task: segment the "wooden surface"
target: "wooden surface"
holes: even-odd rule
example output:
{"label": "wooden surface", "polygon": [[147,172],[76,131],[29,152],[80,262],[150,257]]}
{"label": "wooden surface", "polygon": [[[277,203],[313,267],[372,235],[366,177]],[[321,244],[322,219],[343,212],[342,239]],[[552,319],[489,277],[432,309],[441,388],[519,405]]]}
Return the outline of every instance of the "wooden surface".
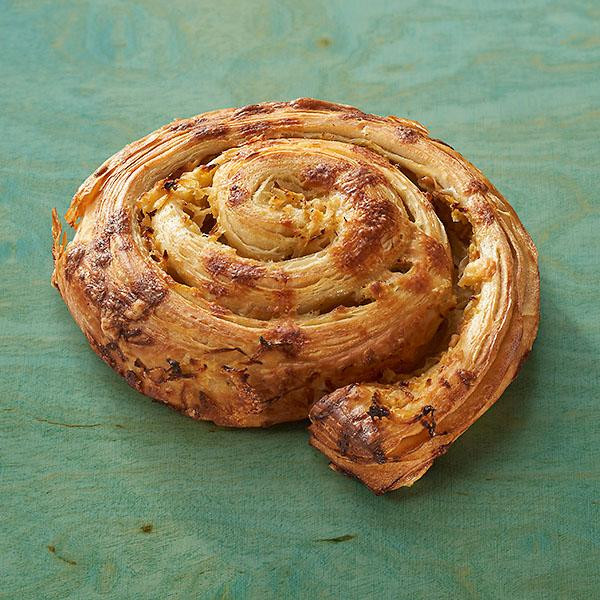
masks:
{"label": "wooden surface", "polygon": [[[0,406],[1,495],[0,524],[0,597],[5,598],[496,598],[598,598],[599,578],[599,270],[600,4],[589,2],[300,2],[47,2],[31,1],[0,2],[1,75],[0,148],[2,226],[0,230],[2,368]],[[520,376],[491,411],[475,424],[415,487],[377,498],[356,482],[331,472],[324,458],[308,446],[304,423],[260,431],[236,431],[195,423],[137,394],[93,354],[50,283],[50,210],[55,205],[63,214],[77,185],[110,154],[171,119],[221,107],[304,95],[354,104],[367,111],[416,118],[478,165],[513,204],[539,247],[542,282],[542,319],[538,342]]]}

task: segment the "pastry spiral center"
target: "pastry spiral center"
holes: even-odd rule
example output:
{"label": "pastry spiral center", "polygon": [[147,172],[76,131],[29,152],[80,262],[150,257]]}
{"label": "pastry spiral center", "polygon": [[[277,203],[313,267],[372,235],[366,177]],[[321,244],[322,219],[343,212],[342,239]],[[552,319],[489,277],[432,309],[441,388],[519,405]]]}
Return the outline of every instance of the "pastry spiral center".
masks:
{"label": "pastry spiral center", "polygon": [[336,237],[344,207],[344,197],[335,185],[342,170],[352,168],[351,163],[304,142],[303,152],[298,151],[298,143],[281,141],[277,143],[261,144],[230,150],[217,159],[218,166],[213,181],[213,208],[217,214],[224,238],[229,245],[235,248],[240,256],[265,261],[282,261],[309,255],[323,249]]}

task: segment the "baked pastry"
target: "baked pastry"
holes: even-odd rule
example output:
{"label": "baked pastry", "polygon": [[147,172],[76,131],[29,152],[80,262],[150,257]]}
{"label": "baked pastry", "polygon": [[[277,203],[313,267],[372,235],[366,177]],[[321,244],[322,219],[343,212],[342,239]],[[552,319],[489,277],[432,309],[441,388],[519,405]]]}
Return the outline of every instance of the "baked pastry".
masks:
{"label": "baked pastry", "polygon": [[512,208],[481,173],[448,145],[430,137],[422,124],[395,117],[378,117],[345,105],[304,98],[291,102],[266,103],[212,112],[168,124],[110,157],[78,190],[65,217],[77,234],[67,245],[55,211],[53,217],[55,271],[52,280],[94,350],[134,388],[193,417],[233,427],[264,426],[311,417],[311,443],[329,458],[334,468],[356,477],[378,493],[414,483],[449,445],[495,401],[517,373],[535,338],[538,322],[539,280],[535,247]]}

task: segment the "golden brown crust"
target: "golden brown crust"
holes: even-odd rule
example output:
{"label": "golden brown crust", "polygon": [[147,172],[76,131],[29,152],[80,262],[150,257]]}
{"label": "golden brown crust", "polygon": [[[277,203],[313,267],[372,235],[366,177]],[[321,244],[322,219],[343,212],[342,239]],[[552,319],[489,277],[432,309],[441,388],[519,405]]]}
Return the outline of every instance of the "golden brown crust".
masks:
{"label": "golden brown crust", "polygon": [[511,207],[481,173],[448,145],[428,137],[427,129],[413,121],[367,114],[353,107],[303,97],[292,102],[266,103],[208,113],[166,125],[108,159],[79,189],[65,218],[78,232],[67,246],[57,216],[53,214],[54,283],[95,351],[136,389],[195,418],[232,426],[263,426],[311,417],[311,443],[329,457],[336,469],[357,477],[377,493],[412,484],[452,442],[496,400],[514,376],[533,343],[538,327],[539,280],[535,247]]}

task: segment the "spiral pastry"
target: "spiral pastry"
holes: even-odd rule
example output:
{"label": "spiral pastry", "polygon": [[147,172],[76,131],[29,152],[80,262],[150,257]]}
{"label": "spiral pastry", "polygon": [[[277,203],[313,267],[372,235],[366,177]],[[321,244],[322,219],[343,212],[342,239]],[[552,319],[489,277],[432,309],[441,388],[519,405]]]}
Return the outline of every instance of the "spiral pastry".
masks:
{"label": "spiral pastry", "polygon": [[55,270],[52,279],[93,349],[136,389],[193,417],[233,427],[264,426],[311,417],[311,443],[329,458],[334,468],[356,477],[377,493],[412,484],[498,397],[515,376],[537,333],[539,284],[536,249],[512,208],[477,169],[415,121],[367,114],[349,106],[304,98],[288,103],[266,103],[212,112],[172,123],[130,145],[104,163],[79,189],[65,218],[77,233],[68,245],[55,212],[53,226]]}

